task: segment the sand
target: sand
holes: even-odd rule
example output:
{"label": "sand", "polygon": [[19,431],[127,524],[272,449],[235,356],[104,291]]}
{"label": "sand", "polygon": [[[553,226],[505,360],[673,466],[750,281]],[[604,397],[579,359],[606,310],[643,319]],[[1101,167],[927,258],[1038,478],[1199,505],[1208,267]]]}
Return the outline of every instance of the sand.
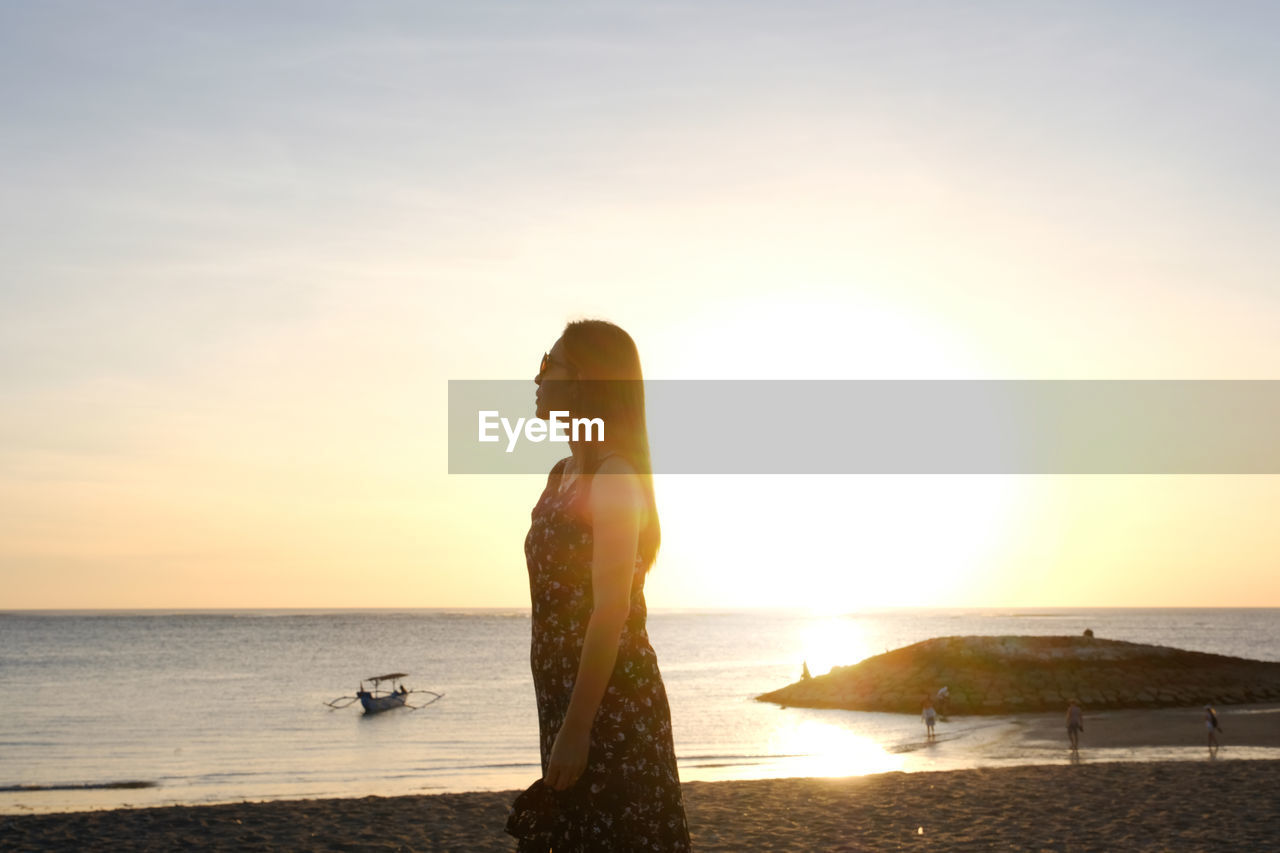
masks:
{"label": "sand", "polygon": [[[1019,751],[1040,750],[1057,764],[842,778],[685,783],[684,790],[695,851],[1049,850],[1054,851],[1178,850],[1233,851],[1280,849],[1280,759],[1248,760],[1238,757],[1280,745],[1280,707],[1245,706],[1221,710],[1224,747],[1210,760],[1204,741],[1199,709],[1087,713],[1079,763],[1069,763],[1061,714],[1020,717]],[[134,850],[355,851],[511,851],[515,842],[503,832],[508,807],[518,792],[289,801],[130,809],[59,814],[0,816],[0,851]],[[1104,762],[1091,755],[1119,747],[1136,749],[1185,746],[1195,760],[1160,762]]]}
{"label": "sand", "polygon": [[[1226,851],[1274,849],[1280,838],[1280,762],[1223,759],[1213,761],[1036,766],[827,779],[791,779],[686,784],[685,798],[696,851],[1052,850],[1057,851],[1173,850]],[[514,845],[502,830],[513,792],[295,801],[0,817],[0,850],[89,850],[510,851]]]}

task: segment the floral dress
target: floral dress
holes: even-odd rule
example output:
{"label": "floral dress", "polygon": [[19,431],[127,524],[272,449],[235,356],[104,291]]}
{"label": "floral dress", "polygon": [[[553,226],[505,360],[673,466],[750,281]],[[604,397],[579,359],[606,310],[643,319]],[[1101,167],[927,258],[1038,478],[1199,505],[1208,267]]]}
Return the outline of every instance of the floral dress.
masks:
{"label": "floral dress", "polygon": [[[620,638],[616,663],[592,725],[587,767],[561,803],[559,815],[546,843],[556,853],[568,851],[688,851],[690,843],[674,751],[668,699],[646,629],[646,607],[643,590],[645,576],[638,555],[629,614]],[[591,480],[583,475],[561,492],[558,488],[567,458],[553,468],[546,487],[534,508],[525,547],[532,605],[531,665],[538,707],[542,766],[545,774],[553,743],[566,714],[578,672],[585,634],[592,611],[592,528],[581,512]],[[538,848],[522,844],[521,850]]]}

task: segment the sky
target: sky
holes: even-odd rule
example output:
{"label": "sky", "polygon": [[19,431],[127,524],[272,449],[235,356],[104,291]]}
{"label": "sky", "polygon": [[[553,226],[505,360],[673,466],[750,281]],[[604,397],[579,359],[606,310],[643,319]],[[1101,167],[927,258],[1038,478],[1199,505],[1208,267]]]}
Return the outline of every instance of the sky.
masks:
{"label": "sky", "polygon": [[[618,322],[637,340],[647,377],[673,379],[1280,379],[1280,180],[1280,76],[1271,55],[1280,12],[1266,3],[761,2],[729,3],[1,3],[0,14],[0,608],[521,607],[529,603],[522,542],[543,478],[448,475],[445,427],[448,379],[529,379],[567,321],[590,316]],[[655,482],[665,539],[646,591],[653,608],[791,606],[843,612],[876,607],[1280,606],[1280,478],[1272,476],[666,477]]]}

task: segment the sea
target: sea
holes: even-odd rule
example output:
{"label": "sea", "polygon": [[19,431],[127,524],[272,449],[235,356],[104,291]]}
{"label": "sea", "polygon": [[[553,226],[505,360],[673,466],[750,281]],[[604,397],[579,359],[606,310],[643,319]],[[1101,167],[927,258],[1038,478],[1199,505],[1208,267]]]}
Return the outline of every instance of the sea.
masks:
{"label": "sea", "polygon": [[[135,806],[522,789],[539,776],[537,717],[528,657],[531,621],[527,609],[335,611],[0,611],[0,813],[51,812]],[[940,726],[937,743],[926,744],[921,720],[913,715],[785,708],[754,698],[798,679],[804,665],[814,674],[931,637],[963,635],[1078,635],[1091,628],[1096,636],[1272,661],[1280,660],[1280,609],[937,609],[872,611],[833,615],[799,610],[651,611],[648,624],[670,699],[680,774],[683,781],[850,775],[1068,761],[1066,750],[1017,747],[1016,718],[952,718]],[[391,671],[408,673],[406,687],[443,694],[411,693],[410,707],[367,716],[357,704],[336,710],[325,703],[353,694],[363,679]],[[1203,758],[1198,717],[1193,717],[1185,752],[1166,748],[1103,754],[1083,750],[1086,760]],[[1238,757],[1280,757],[1277,750],[1255,749]]]}

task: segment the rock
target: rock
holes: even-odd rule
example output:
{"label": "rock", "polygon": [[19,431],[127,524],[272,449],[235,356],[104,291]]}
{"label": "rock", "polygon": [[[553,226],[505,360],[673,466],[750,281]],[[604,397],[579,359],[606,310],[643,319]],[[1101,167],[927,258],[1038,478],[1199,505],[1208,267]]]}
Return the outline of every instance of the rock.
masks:
{"label": "rock", "polygon": [[1267,662],[1088,637],[939,637],[879,655],[852,666],[834,667],[829,674],[800,681],[756,698],[788,706],[917,713],[923,699],[945,684],[951,689],[950,712],[986,714],[1063,710],[1070,698],[1079,698],[1087,711],[1114,708],[1188,706],[1209,702],[1224,704],[1280,698],[1280,662]]}

